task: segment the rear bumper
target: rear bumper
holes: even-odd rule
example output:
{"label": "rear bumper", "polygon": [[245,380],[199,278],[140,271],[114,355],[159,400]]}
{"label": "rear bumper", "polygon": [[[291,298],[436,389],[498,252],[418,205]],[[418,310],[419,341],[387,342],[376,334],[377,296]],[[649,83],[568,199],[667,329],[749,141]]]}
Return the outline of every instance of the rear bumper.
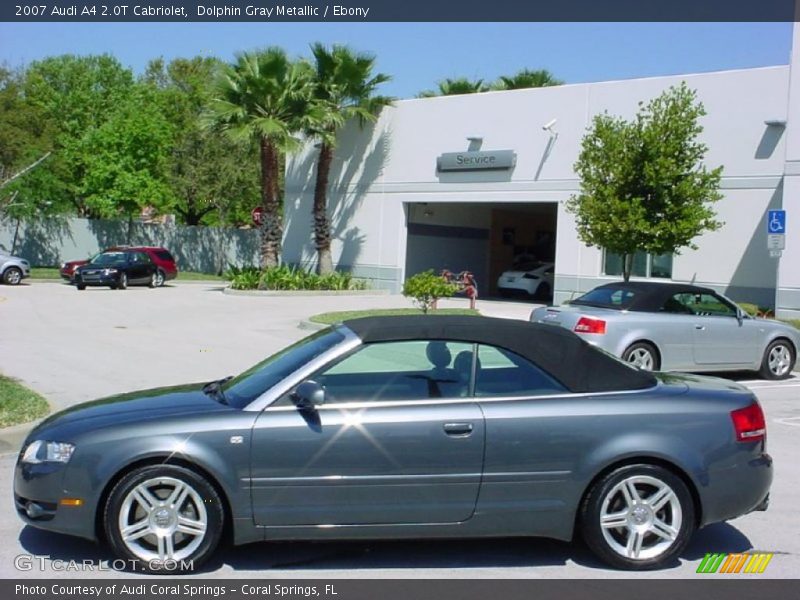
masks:
{"label": "rear bumper", "polygon": [[768,508],[770,487],[773,479],[773,460],[769,454],[763,453],[753,458],[709,473],[708,484],[700,490],[703,507],[701,526],[736,518],[754,511],[763,511]]}

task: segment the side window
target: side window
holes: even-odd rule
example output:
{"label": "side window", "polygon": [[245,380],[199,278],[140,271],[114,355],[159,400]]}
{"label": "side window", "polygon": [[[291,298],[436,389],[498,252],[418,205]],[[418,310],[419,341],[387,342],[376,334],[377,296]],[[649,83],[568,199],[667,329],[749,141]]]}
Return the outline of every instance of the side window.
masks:
{"label": "side window", "polygon": [[677,294],[673,297],[685,308],[688,313],[701,316],[713,316],[736,317],[736,311],[734,307],[722,298],[713,294],[705,293],[684,293]]}
{"label": "side window", "polygon": [[138,253],[138,259],[141,264],[149,264],[152,262],[149,256],[145,253]]}
{"label": "side window", "polygon": [[326,388],[326,404],[359,401],[412,400],[466,397],[469,393],[472,366],[473,344],[457,342],[434,341],[408,341],[367,344],[349,356],[311,377]]}
{"label": "side window", "polygon": [[504,396],[527,396],[566,393],[568,390],[544,371],[527,360],[512,352],[501,348],[480,344],[478,354],[478,364],[476,370],[475,395],[479,397]]}
{"label": "side window", "polygon": [[692,294],[675,294],[666,300],[664,304],[661,308],[661,311],[674,314],[694,314],[694,313],[691,307],[692,299],[691,301]]}

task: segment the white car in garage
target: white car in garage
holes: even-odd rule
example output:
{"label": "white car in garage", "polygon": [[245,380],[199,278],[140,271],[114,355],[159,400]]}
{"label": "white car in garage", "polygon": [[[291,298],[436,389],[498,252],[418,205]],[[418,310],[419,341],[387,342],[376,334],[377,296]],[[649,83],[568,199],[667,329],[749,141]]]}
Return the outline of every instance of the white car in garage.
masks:
{"label": "white car in garage", "polygon": [[497,285],[500,293],[505,296],[509,296],[515,293],[525,293],[532,297],[547,298],[552,295],[554,271],[554,262],[538,262],[532,261],[519,264],[511,269],[502,273],[498,279]]}

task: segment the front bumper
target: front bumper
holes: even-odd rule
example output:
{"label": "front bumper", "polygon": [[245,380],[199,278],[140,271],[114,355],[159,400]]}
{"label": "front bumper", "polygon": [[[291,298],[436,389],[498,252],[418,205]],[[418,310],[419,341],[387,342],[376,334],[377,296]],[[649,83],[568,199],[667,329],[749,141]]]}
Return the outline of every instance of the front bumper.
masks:
{"label": "front bumper", "polygon": [[75,276],[73,279],[73,283],[77,285],[96,286],[107,286],[116,285],[119,280],[119,274],[110,274],[108,275],[103,275],[93,276],[89,279],[79,276]]}
{"label": "front bumper", "polygon": [[[18,461],[14,473],[14,501],[16,512],[23,522],[34,527],[54,532],[77,536],[92,540],[96,538],[94,517],[96,504],[81,494],[75,494],[67,480],[68,465],[48,463],[38,464],[24,464]],[[67,497],[81,497],[84,503],[80,506],[68,506],[60,504],[61,499]]]}

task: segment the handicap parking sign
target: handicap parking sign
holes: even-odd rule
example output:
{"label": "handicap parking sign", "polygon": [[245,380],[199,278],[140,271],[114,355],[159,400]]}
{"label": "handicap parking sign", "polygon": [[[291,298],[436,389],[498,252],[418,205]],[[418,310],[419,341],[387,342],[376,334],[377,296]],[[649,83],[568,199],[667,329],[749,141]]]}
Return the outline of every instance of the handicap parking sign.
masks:
{"label": "handicap parking sign", "polygon": [[770,210],[768,213],[767,224],[768,234],[777,235],[785,234],[786,226],[786,210]]}

